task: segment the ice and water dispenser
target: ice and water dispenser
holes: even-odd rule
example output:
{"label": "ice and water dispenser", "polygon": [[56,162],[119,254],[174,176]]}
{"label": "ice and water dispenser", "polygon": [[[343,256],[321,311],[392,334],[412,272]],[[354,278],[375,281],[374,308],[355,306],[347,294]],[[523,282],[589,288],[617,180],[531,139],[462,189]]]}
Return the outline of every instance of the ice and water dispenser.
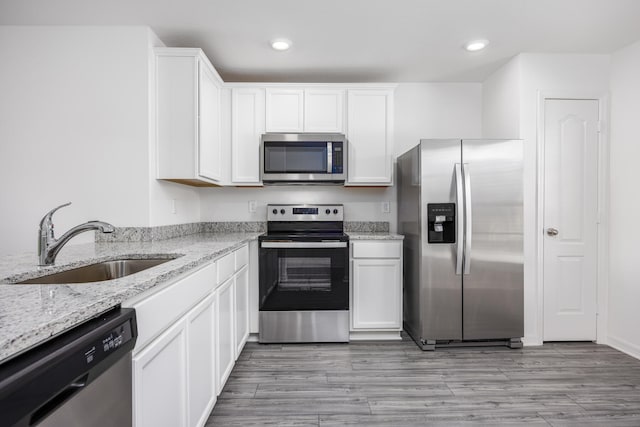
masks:
{"label": "ice and water dispenser", "polygon": [[456,230],[455,229],[455,203],[433,203],[427,204],[428,226],[428,243],[455,243]]}

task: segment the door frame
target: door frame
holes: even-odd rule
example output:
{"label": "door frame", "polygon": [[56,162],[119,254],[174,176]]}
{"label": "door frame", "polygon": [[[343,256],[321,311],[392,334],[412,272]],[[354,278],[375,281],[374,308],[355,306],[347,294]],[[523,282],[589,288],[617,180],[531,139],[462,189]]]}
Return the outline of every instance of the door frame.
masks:
{"label": "door frame", "polygon": [[598,116],[599,124],[597,158],[597,227],[596,231],[597,253],[596,298],[596,344],[607,344],[608,294],[608,255],[609,213],[609,130],[608,122],[609,112],[609,97],[607,93],[538,91],[537,104],[536,169],[536,279],[537,315],[538,345],[543,345],[544,329],[544,183],[544,148],[545,110],[544,106],[546,100],[594,100],[598,102]]}

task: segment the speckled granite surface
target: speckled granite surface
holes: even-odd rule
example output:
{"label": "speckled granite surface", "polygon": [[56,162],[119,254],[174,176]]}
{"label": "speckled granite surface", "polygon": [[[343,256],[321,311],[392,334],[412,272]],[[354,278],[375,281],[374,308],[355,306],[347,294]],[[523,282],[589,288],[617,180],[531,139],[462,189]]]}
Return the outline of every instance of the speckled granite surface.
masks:
{"label": "speckled granite surface", "polygon": [[95,242],[138,242],[163,240],[195,234],[202,233],[226,233],[249,232],[262,232],[266,231],[266,222],[202,222],[150,227],[116,227],[114,233],[107,234],[99,233],[95,233]]}
{"label": "speckled granite surface", "polygon": [[405,236],[397,234],[386,232],[346,232],[350,239],[351,240],[403,240]]}
{"label": "speckled granite surface", "polygon": [[345,232],[356,232],[367,233],[384,232],[388,233],[390,228],[389,222],[383,221],[344,221],[344,228]]}
{"label": "speckled granite surface", "polygon": [[[0,362],[7,358],[75,325],[91,318],[122,302],[237,248],[248,241],[257,239],[259,232],[237,233],[202,233],[166,240],[129,242],[95,243],[68,246],[62,249],[54,266],[38,270],[36,255],[31,253],[0,257]],[[175,259],[144,271],[115,280],[85,284],[55,285],[13,285],[6,284],[97,262],[118,258],[146,258],[177,255]]]}

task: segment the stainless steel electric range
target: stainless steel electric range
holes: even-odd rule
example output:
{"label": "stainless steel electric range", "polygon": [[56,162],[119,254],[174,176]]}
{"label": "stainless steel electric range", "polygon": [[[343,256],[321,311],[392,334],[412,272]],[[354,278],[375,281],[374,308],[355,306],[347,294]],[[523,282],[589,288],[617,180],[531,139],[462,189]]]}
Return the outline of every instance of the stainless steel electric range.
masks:
{"label": "stainless steel electric range", "polygon": [[349,277],[348,236],[343,233],[343,205],[267,205],[267,234],[259,237],[259,342],[264,343],[301,342],[349,342]]}

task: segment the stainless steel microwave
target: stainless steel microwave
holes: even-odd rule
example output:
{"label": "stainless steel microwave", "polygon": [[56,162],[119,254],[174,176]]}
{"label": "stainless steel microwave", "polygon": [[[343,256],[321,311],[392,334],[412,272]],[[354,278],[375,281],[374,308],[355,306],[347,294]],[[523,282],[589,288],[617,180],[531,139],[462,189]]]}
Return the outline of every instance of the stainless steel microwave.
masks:
{"label": "stainless steel microwave", "polygon": [[344,184],[347,170],[346,140],[344,134],[267,133],[261,136],[261,176],[264,184]]}

